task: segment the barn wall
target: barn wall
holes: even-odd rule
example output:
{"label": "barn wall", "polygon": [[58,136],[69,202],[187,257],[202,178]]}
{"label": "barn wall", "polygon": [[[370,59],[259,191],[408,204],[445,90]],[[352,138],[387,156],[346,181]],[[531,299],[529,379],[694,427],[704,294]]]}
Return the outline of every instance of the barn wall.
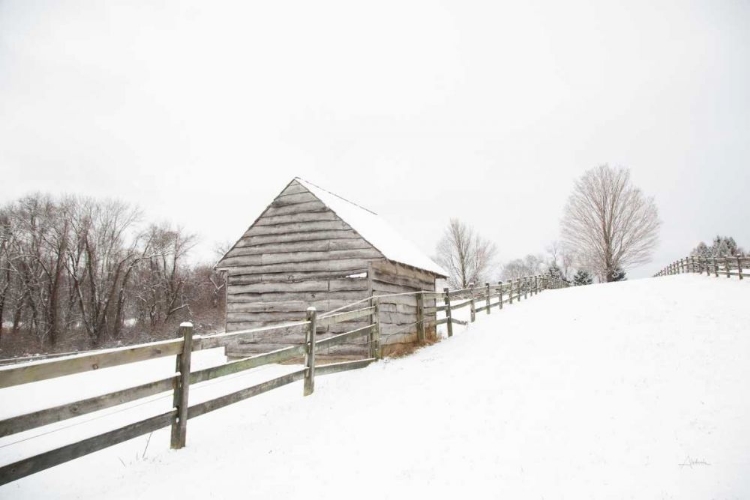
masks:
{"label": "barn wall", "polygon": [[[435,290],[435,277],[429,273],[386,261],[378,261],[371,264],[369,273],[373,294],[378,295]],[[417,331],[416,326],[407,326],[417,321],[417,299],[415,295],[407,295],[398,297],[387,297],[380,300],[381,343],[384,345],[415,342],[417,338]],[[435,325],[427,325],[426,332],[428,337],[435,336]],[[435,299],[425,300],[425,307],[435,307]],[[435,320],[435,312],[425,318]]]}
{"label": "barn wall", "polygon": [[[229,332],[305,319],[305,310],[312,305],[321,313],[334,309],[369,296],[369,282],[366,276],[369,261],[384,257],[295,180],[280,194],[220,263],[219,267],[227,271],[227,297],[226,327]],[[258,333],[234,348],[236,355],[263,352],[304,341],[304,329],[298,328],[288,332]],[[353,329],[365,323],[350,322],[319,329],[321,338]],[[344,346],[331,350],[366,352],[364,346]]]}

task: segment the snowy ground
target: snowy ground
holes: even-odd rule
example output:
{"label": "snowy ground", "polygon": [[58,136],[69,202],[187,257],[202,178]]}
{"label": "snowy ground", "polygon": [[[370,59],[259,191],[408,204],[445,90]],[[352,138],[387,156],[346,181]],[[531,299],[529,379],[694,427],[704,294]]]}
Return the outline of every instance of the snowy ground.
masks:
{"label": "snowy ground", "polygon": [[[363,370],[317,378],[315,395],[302,398],[302,381],[188,422],[188,448],[170,452],[168,430],[155,432],[146,450],[146,436],[1,487],[0,498],[224,498],[235,496],[266,498],[544,498],[729,499],[750,497],[750,362],[750,281],[680,275],[630,282],[548,291],[488,316],[481,312],[473,326],[456,328],[455,336],[405,359],[380,362]],[[64,379],[0,391],[0,418],[38,407],[32,395],[57,392],[62,401],[75,388],[103,382],[83,374],[74,385]],[[31,443],[60,434],[73,441],[72,431],[88,424],[9,446],[33,432],[0,439],[0,465],[36,450]],[[120,376],[155,378],[171,371],[171,363],[162,359],[137,372],[122,366]],[[231,380],[230,384],[251,383],[258,377],[269,378],[291,367],[274,367]],[[223,361],[217,353],[206,353],[201,363],[209,364]],[[202,389],[203,394],[228,389],[219,384]],[[146,404],[130,411],[146,411]]]}

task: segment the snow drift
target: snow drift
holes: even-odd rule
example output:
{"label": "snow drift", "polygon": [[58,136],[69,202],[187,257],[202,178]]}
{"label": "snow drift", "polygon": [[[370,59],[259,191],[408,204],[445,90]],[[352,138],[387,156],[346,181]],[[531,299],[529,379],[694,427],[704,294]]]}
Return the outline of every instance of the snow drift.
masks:
{"label": "snow drift", "polygon": [[[318,378],[314,395],[303,399],[301,382],[190,421],[187,449],[169,451],[169,429],[125,443],[1,487],[0,498],[224,498],[238,495],[262,498],[390,498],[459,496],[463,498],[703,498],[742,498],[750,496],[750,406],[746,396],[750,371],[750,281],[726,280],[688,274],[646,280],[546,291],[533,299],[479,316],[473,325],[455,328],[456,335],[405,359],[380,361],[366,369]],[[0,411],[4,417],[34,407],[28,395],[50,383],[59,394],[76,391],[84,379],[73,384],[56,381],[0,391]],[[49,439],[69,439],[69,429],[12,445],[8,442],[31,437],[25,433],[0,440],[0,464],[19,459],[24,445]],[[149,365],[156,372],[169,369],[170,360]],[[268,367],[274,374],[291,367]]]}

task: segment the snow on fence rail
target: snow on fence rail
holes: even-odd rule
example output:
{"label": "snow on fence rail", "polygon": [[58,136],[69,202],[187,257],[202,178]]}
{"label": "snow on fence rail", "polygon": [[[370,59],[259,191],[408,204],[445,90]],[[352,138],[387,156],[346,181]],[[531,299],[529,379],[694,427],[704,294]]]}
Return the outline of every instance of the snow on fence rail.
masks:
{"label": "snow on fence rail", "polygon": [[[63,359],[53,359],[0,367],[0,389],[75,374],[175,355],[176,369],[172,376],[133,387],[5,419],[0,421],[0,438],[170,391],[174,394],[172,409],[161,414],[0,467],[0,485],[4,484],[171,425],[171,447],[176,450],[185,446],[188,420],[297,381],[304,380],[304,396],[313,394],[315,376],[362,368],[382,357],[379,321],[380,301],[393,295],[375,296],[318,316],[314,307],[308,309],[305,321],[212,335],[193,335],[193,324],[182,323],[175,339],[121,348],[94,351]],[[447,325],[448,336],[453,336],[453,323],[466,324],[452,316],[454,310],[470,307],[470,322],[475,321],[477,312],[491,313],[493,307],[502,309],[504,303],[511,304],[547,289],[565,287],[567,283],[544,276],[532,276],[497,284],[438,292],[423,291],[406,294],[416,296],[418,307],[417,321],[407,327],[416,328],[418,341],[425,341],[425,326],[430,323]],[[261,331],[285,330],[304,327],[306,334],[304,344],[295,345],[196,371],[191,371],[191,352],[225,346],[243,336]],[[273,379],[191,406],[189,402],[189,389],[191,385],[266,365],[287,361],[304,355],[304,368]],[[367,336],[368,356],[364,359],[319,365],[315,363],[316,350],[347,342]],[[370,317],[369,325],[320,340],[316,339],[316,327]],[[442,311],[446,318],[427,320],[425,315]],[[435,300],[435,307],[426,307],[424,302]],[[360,309],[340,311],[355,306]],[[368,307],[362,307],[362,302],[369,302]],[[436,305],[441,298],[444,305]]]}
{"label": "snow on fence rail", "polygon": [[656,277],[684,273],[696,273],[701,274],[705,271],[708,277],[713,273],[715,277],[724,276],[728,277],[737,276],[742,280],[744,276],[750,274],[750,257],[737,256],[735,257],[707,258],[690,256],[679,260],[672,263],[654,275]]}

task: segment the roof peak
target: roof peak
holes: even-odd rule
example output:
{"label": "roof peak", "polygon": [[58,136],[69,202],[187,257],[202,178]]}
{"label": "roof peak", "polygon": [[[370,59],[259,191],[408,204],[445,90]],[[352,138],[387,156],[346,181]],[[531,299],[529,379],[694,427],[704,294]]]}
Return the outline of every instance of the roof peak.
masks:
{"label": "roof peak", "polygon": [[320,190],[325,192],[330,195],[340,199],[356,207],[366,211],[374,215],[378,215],[377,213],[351,201],[318,185],[304,179],[300,177],[295,177],[294,180],[300,181],[304,184],[308,184]]}

